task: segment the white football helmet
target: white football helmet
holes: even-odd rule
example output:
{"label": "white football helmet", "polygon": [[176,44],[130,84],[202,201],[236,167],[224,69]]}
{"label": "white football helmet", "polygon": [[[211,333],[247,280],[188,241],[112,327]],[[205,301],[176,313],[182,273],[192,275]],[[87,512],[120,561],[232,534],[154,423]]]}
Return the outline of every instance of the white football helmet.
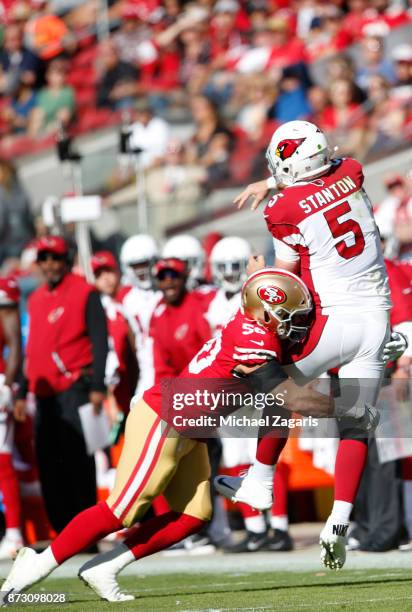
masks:
{"label": "white football helmet", "polygon": [[246,268],[248,260],[252,253],[249,243],[242,238],[231,236],[222,239],[216,243],[211,252],[210,259],[212,275],[214,282],[226,292],[235,293],[239,291],[247,277]]}
{"label": "white football helmet", "polygon": [[[159,255],[158,247],[154,239],[150,235],[144,234],[138,234],[127,239],[123,245],[120,252],[120,259],[126,279],[133,285],[145,290],[150,289],[152,285],[151,268],[156,261]],[[139,270],[137,271],[131,266],[139,265]]]}
{"label": "white football helmet", "polygon": [[306,121],[291,121],[282,125],[274,132],[266,153],[269,169],[279,185],[291,185],[297,181],[313,178],[322,174],[330,168],[332,151],[324,133],[315,125]]}
{"label": "white football helmet", "polygon": [[205,258],[203,249],[199,240],[191,235],[183,234],[172,237],[166,242],[161,253],[163,258],[177,258],[186,262],[188,273],[188,285],[190,289],[197,286],[203,275],[204,262]]}

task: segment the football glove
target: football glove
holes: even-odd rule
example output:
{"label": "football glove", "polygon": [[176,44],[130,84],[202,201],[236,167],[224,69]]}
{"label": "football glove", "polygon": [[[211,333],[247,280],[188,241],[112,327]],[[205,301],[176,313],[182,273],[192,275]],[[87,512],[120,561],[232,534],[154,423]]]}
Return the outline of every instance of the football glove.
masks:
{"label": "football glove", "polygon": [[385,345],[382,352],[382,356],[384,363],[397,360],[399,358],[400,358],[408,347],[408,341],[406,336],[400,332],[392,332],[389,341]]}

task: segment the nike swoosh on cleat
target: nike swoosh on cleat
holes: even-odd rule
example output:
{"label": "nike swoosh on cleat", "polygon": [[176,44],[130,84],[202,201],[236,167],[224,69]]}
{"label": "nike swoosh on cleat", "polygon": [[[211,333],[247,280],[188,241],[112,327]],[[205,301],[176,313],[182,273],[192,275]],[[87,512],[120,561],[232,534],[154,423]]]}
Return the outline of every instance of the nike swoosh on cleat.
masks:
{"label": "nike swoosh on cleat", "polygon": [[224,477],[220,477],[217,481],[218,483],[223,485],[224,486],[235,493],[239,490],[233,487],[227,483]]}

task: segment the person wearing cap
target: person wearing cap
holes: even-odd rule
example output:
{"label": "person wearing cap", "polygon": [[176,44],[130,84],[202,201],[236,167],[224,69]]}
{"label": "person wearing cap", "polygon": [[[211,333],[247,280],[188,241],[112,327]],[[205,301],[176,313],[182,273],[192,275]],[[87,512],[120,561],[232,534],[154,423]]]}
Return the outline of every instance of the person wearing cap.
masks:
{"label": "person wearing cap", "polygon": [[59,532],[77,513],[96,501],[96,482],[94,457],[87,454],[85,441],[79,415],[79,407],[91,402],[97,415],[101,409],[105,394],[105,366],[108,349],[107,328],[105,315],[98,292],[80,276],[71,272],[68,243],[61,236],[45,236],[37,242],[37,262],[45,282],[31,294],[28,302],[29,330],[26,354],[25,374],[28,382],[28,389],[36,396],[35,443],[41,485],[47,513],[54,529]]}
{"label": "person wearing cap", "polygon": [[211,337],[211,329],[204,315],[204,308],[203,303],[197,292],[189,292],[186,287],[187,275],[186,263],[176,258],[160,259],[154,267],[154,274],[163,297],[154,312],[151,323],[150,334],[153,339],[155,382],[159,382],[162,378],[177,376],[189,362],[206,341]]}
{"label": "person wearing cap", "polygon": [[[13,465],[12,456],[14,437],[14,429],[12,385],[16,383],[21,367],[21,338],[19,312],[19,302],[20,294],[17,283],[12,277],[0,278],[0,488],[3,498],[6,528],[4,537],[0,542],[0,559],[11,559],[23,543],[23,537],[21,531],[21,505],[18,479]],[[19,420],[20,416],[16,411],[15,416]],[[4,356],[6,348],[8,352],[6,359]]]}
{"label": "person wearing cap", "polygon": [[105,311],[108,329],[110,349],[106,365],[106,381],[110,392],[109,397],[114,400],[115,410],[127,414],[129,407],[137,382],[137,367],[135,343],[135,338],[127,319],[122,306],[116,299],[120,288],[120,272],[116,259],[110,251],[98,251],[91,257],[91,265],[95,280],[95,285],[100,294],[103,307]]}

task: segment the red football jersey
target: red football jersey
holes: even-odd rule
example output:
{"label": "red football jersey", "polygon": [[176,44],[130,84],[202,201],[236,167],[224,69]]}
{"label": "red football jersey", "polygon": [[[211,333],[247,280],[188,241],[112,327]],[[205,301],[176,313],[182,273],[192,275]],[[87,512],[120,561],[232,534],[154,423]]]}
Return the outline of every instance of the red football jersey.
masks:
{"label": "red football jersey", "polygon": [[[261,365],[271,359],[282,360],[282,352],[280,340],[277,336],[254,321],[248,318],[239,309],[217,336],[207,342],[203,346],[180,375],[179,378],[218,379],[233,379],[233,369],[240,364],[248,366]],[[160,416],[162,407],[162,386],[158,384],[145,392],[143,398]]]}
{"label": "red football jersey", "polygon": [[[370,202],[363,188],[363,177],[362,166],[353,159],[333,160],[329,170],[319,178],[297,182],[278,193],[267,204],[264,214],[268,228],[274,238],[276,256],[282,261],[300,263],[301,276],[311,291],[316,306],[337,308],[348,311],[386,310],[390,308],[390,293],[377,229]],[[292,140],[285,145],[282,155],[287,157],[294,153],[299,144]]]}

